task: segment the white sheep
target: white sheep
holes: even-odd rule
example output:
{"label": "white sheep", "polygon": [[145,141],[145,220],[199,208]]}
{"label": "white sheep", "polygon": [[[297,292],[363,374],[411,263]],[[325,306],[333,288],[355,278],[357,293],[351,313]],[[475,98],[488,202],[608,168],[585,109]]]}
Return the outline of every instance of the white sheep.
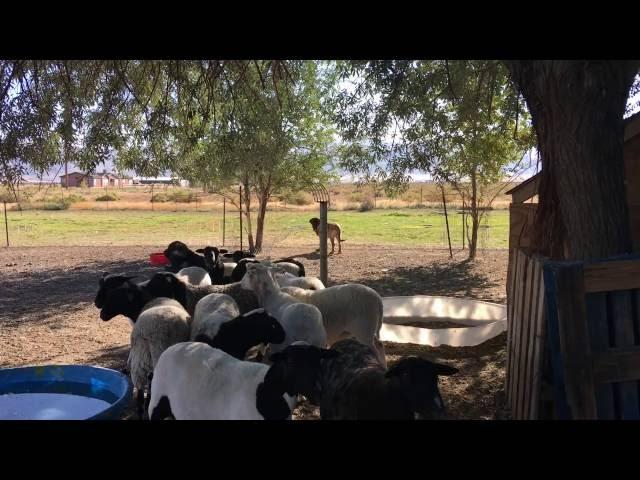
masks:
{"label": "white sheep", "polygon": [[272,366],[239,360],[221,350],[199,342],[183,342],[168,348],[160,357],[153,377],[148,414],[151,420],[173,417],[178,420],[290,420],[297,393],[313,388],[320,368],[320,360],[336,356],[335,352],[306,345],[289,346],[282,354],[274,354]]}
{"label": "white sheep", "polygon": [[191,329],[190,339],[193,341],[198,335],[205,335],[210,338],[215,337],[222,323],[229,321],[239,316],[240,312],[237,303],[229,296],[225,294],[212,293],[199,300],[195,307]]}
{"label": "white sheep", "polygon": [[261,262],[273,266],[278,266],[285,271],[299,277],[303,277],[307,275],[306,274],[304,265],[300,262],[292,258],[281,259],[281,260]]}
{"label": "white sheep", "polygon": [[275,277],[280,287],[297,287],[309,290],[320,290],[325,289],[325,287],[321,280],[315,277],[299,277],[285,271],[279,269],[277,264],[272,267],[275,274]]}
{"label": "white sheep", "polygon": [[320,290],[313,291],[294,287],[282,287],[282,291],[294,297],[299,301],[314,305],[320,310],[327,335],[327,341],[330,346],[342,339],[353,337],[362,343],[371,346],[378,356],[381,364],[386,367],[384,347],[379,338],[383,317],[383,302],[379,294],[369,287],[359,284],[345,284],[333,286]]}
{"label": "white sheep", "polygon": [[189,284],[197,286],[201,286],[212,285],[211,277],[208,272],[204,269],[200,267],[194,266],[183,268],[175,274],[177,278]]}
{"label": "white sheep", "polygon": [[102,320],[107,321],[119,314],[125,315],[135,323],[131,333],[131,346],[128,361],[128,365],[133,385],[137,390],[137,410],[139,418],[142,418],[144,399],[144,393],[149,383],[149,378],[162,352],[172,345],[189,340],[191,317],[177,300],[161,297],[150,300],[144,289],[136,285],[125,285],[108,292],[105,302],[100,314]]}
{"label": "white sheep", "polygon": [[241,283],[242,287],[255,293],[259,304],[264,307],[266,311],[280,322],[286,333],[285,341],[280,345],[269,344],[271,352],[277,352],[296,341],[304,341],[313,346],[322,347],[326,345],[327,337],[320,312],[315,306],[302,303],[295,298],[281,291],[273,274],[268,266],[258,263],[249,263],[247,267],[247,272]]}

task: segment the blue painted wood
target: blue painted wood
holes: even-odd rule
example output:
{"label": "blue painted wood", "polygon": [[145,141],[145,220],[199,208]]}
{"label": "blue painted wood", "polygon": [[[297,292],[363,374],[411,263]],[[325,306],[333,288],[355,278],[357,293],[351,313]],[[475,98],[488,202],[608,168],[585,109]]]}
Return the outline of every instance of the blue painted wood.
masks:
{"label": "blue painted wood", "polygon": [[[585,302],[586,302],[587,318],[591,341],[592,353],[601,353],[606,351],[610,347],[609,342],[609,328],[607,320],[607,296],[606,292],[600,292],[586,295]],[[616,419],[613,385],[609,383],[595,385],[595,390],[597,409],[599,419],[613,420]]]}
{"label": "blue painted wood", "polygon": [[[608,293],[610,301],[609,324],[613,331],[613,347],[634,347],[634,330],[632,312],[632,302],[631,291],[616,291]],[[636,420],[640,419],[640,415],[638,389],[638,381],[629,381],[627,382],[620,382],[615,385],[619,392],[620,412],[620,418],[624,420]]]}
{"label": "blue painted wood", "polygon": [[547,309],[547,340],[550,356],[552,371],[554,401],[557,418],[561,420],[567,420],[572,418],[570,407],[567,402],[564,375],[564,370],[560,344],[558,312],[557,308],[556,285],[554,271],[558,264],[554,262],[545,262],[543,266],[543,271]]}

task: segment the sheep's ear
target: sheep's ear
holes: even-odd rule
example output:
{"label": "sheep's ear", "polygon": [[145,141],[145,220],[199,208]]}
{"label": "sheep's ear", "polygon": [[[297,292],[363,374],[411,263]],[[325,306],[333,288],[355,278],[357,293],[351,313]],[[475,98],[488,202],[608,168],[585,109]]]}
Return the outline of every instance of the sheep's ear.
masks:
{"label": "sheep's ear", "polygon": [[103,278],[109,275],[109,272],[103,272],[102,274],[102,278]]}
{"label": "sheep's ear", "polygon": [[228,250],[226,249],[221,249],[220,248],[219,253],[224,253],[222,254],[228,253]]}
{"label": "sheep's ear", "polygon": [[138,277],[138,275],[132,275],[130,276],[124,276],[122,277],[126,280],[130,280]]}
{"label": "sheep's ear", "polygon": [[198,248],[200,249],[196,249],[195,252],[204,254],[205,250],[202,248]]}

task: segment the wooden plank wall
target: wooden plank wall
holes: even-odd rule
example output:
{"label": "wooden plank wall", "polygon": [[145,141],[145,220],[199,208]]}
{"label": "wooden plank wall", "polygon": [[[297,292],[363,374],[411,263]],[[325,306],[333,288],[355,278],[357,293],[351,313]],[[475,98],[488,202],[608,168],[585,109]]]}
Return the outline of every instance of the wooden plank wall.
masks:
{"label": "wooden plank wall", "polygon": [[509,249],[523,248],[527,249],[532,247],[531,241],[535,214],[538,205],[534,203],[521,203],[519,204],[510,204],[510,218],[509,241]]}
{"label": "wooden plank wall", "polygon": [[507,364],[507,397],[511,410],[512,419],[537,419],[539,414],[540,392],[541,386],[545,330],[544,283],[542,272],[542,260],[537,257],[532,257],[520,249],[511,250],[507,289],[508,303]]}
{"label": "wooden plank wall", "polygon": [[[629,208],[630,225],[631,229],[634,249],[635,252],[640,252],[640,135],[636,135],[625,141],[624,148],[625,182],[626,181],[627,200]],[[640,126],[640,121],[635,123]]]}

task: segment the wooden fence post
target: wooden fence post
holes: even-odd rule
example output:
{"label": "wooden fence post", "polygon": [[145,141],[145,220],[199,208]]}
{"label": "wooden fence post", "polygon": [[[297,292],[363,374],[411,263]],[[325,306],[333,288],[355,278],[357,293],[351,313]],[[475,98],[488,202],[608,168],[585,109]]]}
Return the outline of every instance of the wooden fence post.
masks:
{"label": "wooden fence post", "polygon": [[8,226],[7,209],[6,206],[6,202],[7,201],[3,202],[4,206],[4,216],[5,220],[6,238],[6,246],[8,249],[9,245],[9,241]]}
{"label": "wooden fence post", "polygon": [[327,252],[327,209],[327,202],[323,201],[320,204],[320,224],[319,228],[320,248],[320,279],[326,286],[328,277]]}

